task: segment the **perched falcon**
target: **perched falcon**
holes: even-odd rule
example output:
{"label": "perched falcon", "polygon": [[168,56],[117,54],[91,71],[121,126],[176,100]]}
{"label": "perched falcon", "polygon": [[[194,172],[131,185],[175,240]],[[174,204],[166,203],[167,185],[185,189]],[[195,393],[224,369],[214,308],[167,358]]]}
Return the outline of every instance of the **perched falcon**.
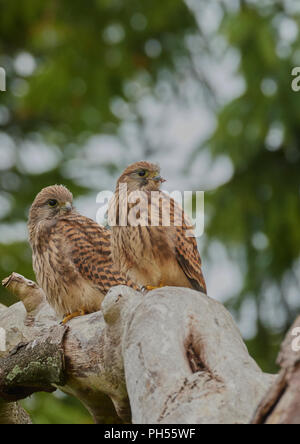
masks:
{"label": "perched falcon", "polygon": [[[201,261],[192,227],[181,207],[165,193],[160,190],[161,183],[165,181],[160,175],[160,169],[157,165],[142,161],[128,167],[119,178],[114,196],[109,205],[109,215],[112,232],[112,255],[114,261],[121,272],[138,284],[150,290],[154,288],[165,286],[176,286],[192,288],[206,294],[206,286],[201,267]],[[169,215],[170,225],[165,227],[165,215]]]}
{"label": "perched falcon", "polygon": [[111,287],[123,284],[138,289],[135,285],[124,278],[113,264],[111,255],[110,232],[93,221],[79,214],[73,207],[73,197],[69,190],[62,186],[55,185],[44,189],[38,194],[31,207],[28,226],[31,246],[33,253],[33,265],[38,284],[45,292],[49,303],[60,317],[66,322],[74,317],[100,310],[104,297]]}

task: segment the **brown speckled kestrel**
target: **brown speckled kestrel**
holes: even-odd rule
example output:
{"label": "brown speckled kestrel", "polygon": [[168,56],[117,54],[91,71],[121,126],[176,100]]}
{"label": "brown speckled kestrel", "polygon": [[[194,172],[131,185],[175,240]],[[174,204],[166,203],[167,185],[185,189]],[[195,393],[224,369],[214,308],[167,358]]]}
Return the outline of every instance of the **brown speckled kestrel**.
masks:
{"label": "brown speckled kestrel", "polygon": [[110,232],[93,221],[79,214],[73,207],[73,197],[70,191],[63,186],[55,185],[42,190],[35,199],[31,208],[28,225],[33,256],[33,265],[38,283],[46,294],[48,302],[54,309],[59,317],[66,322],[76,316],[100,310],[104,297],[111,287],[123,284],[137,289],[136,285],[125,279],[113,264],[111,255]]}
{"label": "brown speckled kestrel", "polygon": [[[156,165],[145,161],[141,161],[130,166],[126,169],[118,180],[115,194],[109,205],[109,215],[112,228],[112,255],[114,261],[121,272],[138,284],[150,290],[154,288],[165,286],[175,286],[192,288],[206,294],[206,286],[201,267],[201,261],[195,236],[188,237],[193,231],[187,217],[180,206],[164,192],[160,191],[161,183],[165,181],[160,177],[160,168]],[[166,213],[169,214],[170,226],[166,226],[162,221]],[[137,218],[130,218],[130,211]],[[142,192],[140,198],[135,199],[138,195]],[[138,202],[138,207],[133,202]]]}

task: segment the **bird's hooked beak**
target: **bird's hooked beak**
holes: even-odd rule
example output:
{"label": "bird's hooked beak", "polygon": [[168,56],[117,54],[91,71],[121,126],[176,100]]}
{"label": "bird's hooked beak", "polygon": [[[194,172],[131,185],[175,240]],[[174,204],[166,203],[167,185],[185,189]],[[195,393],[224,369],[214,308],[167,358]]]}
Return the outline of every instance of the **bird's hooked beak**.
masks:
{"label": "bird's hooked beak", "polygon": [[62,210],[66,212],[70,212],[73,208],[73,207],[72,203],[68,202],[64,203],[61,207],[61,211]]}
{"label": "bird's hooked beak", "polygon": [[161,175],[157,173],[152,173],[154,174],[150,177],[152,181],[163,183],[167,181],[165,179],[161,177]]}
{"label": "bird's hooked beak", "polygon": [[160,176],[157,176],[152,179],[156,182],[158,182],[162,183],[166,182],[166,180]]}

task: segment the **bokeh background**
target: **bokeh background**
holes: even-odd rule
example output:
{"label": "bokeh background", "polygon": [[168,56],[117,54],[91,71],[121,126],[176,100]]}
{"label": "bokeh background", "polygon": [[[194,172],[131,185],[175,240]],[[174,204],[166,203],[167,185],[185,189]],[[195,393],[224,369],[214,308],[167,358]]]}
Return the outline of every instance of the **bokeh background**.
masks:
{"label": "bokeh background", "polygon": [[[113,190],[116,178],[129,162],[144,159],[159,161],[169,190],[205,190],[205,235],[199,241],[210,296],[226,304],[235,318],[252,355],[265,371],[276,372],[276,356],[284,334],[300,310],[299,284],[300,276],[300,94],[291,90],[292,68],[300,65],[300,2],[296,0],[94,0],[87,1],[0,0],[0,64],[7,72],[7,92],[0,92],[0,275],[3,279],[14,270],[33,279],[31,255],[27,240],[26,220],[30,203],[42,187],[62,182],[73,191],[79,211],[95,219],[97,210],[96,195],[101,190]],[[60,393],[35,395],[24,403],[36,423],[90,423],[90,416],[77,401]],[[0,288],[0,302],[7,305],[15,302]]]}

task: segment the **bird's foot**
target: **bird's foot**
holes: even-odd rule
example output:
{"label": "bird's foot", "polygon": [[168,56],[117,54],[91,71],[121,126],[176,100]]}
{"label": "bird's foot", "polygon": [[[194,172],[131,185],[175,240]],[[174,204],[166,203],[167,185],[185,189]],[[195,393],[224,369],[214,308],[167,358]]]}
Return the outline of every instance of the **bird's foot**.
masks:
{"label": "bird's foot", "polygon": [[83,316],[88,313],[83,309],[80,310],[75,312],[70,314],[71,315],[66,316],[61,323],[63,326],[71,320],[77,317]]}
{"label": "bird's foot", "polygon": [[165,286],[162,282],[159,286],[151,286],[149,285],[145,287],[146,289],[146,290],[150,291],[161,288]]}

